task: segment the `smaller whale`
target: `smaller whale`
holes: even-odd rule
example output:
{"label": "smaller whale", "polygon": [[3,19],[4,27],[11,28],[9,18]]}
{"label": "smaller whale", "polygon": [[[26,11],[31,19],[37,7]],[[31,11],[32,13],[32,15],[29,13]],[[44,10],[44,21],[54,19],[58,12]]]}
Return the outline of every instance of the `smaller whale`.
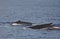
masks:
{"label": "smaller whale", "polygon": [[20,25],[31,26],[33,23],[21,21],[19,20],[17,21],[12,23],[11,25]]}

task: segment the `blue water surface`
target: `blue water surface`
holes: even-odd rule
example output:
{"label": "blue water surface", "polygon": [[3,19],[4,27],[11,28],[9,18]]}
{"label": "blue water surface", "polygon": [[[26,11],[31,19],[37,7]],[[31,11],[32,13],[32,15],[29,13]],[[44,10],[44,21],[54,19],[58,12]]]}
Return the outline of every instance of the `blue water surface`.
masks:
{"label": "blue water surface", "polygon": [[[0,0],[0,22],[13,22],[19,20],[30,22],[38,24],[52,23],[54,24],[60,24],[60,0]],[[52,31],[48,30],[50,31],[45,30],[41,30],[27,29],[23,29],[23,27],[19,26],[12,26],[8,24],[3,24],[1,25],[0,23],[0,39],[60,39],[60,31],[58,30],[50,30]],[[59,26],[60,26],[60,25],[59,25]]]}

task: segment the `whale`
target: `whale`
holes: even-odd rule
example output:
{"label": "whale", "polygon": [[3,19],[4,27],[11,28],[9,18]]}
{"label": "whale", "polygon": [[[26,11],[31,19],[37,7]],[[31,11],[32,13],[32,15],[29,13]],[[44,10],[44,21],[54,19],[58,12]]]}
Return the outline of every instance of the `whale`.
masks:
{"label": "whale", "polygon": [[40,29],[49,27],[53,27],[50,25],[53,23],[47,23],[49,24],[45,24],[37,25],[29,27],[27,28],[36,29]]}
{"label": "whale", "polygon": [[51,23],[47,23],[49,24],[44,24],[32,26],[31,26],[27,28],[36,29],[43,29],[54,30],[60,30],[60,27],[56,26]]}
{"label": "whale", "polygon": [[28,22],[26,22],[18,20],[18,21],[11,23],[11,25],[21,25],[30,26],[34,23]]}

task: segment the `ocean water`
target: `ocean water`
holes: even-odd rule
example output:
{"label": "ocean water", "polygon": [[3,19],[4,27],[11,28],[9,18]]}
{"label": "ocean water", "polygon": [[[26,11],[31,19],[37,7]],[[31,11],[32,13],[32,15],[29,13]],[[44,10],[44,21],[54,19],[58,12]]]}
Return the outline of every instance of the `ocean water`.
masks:
{"label": "ocean water", "polygon": [[[60,24],[60,0],[0,0],[0,22],[16,22],[14,21],[20,20],[34,23],[39,24],[51,23],[55,24]],[[60,30],[41,30],[27,29],[22,29],[27,26],[22,26],[24,27],[20,26],[13,26],[9,24],[0,24],[0,39],[60,39]],[[60,26],[60,25],[59,25],[59,26]]]}

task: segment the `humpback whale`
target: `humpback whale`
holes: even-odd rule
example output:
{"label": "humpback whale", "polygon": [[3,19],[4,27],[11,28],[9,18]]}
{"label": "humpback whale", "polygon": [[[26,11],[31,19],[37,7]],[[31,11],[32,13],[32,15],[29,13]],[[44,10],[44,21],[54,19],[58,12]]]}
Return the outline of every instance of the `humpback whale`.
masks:
{"label": "humpback whale", "polygon": [[17,21],[12,23],[11,25],[20,25],[31,26],[33,23],[21,21],[19,20]]}
{"label": "humpback whale", "polygon": [[27,28],[36,29],[43,29],[46,28],[44,29],[55,30],[60,30],[60,27],[54,25],[51,23],[47,23],[49,24],[44,24],[32,26],[31,26]]}

